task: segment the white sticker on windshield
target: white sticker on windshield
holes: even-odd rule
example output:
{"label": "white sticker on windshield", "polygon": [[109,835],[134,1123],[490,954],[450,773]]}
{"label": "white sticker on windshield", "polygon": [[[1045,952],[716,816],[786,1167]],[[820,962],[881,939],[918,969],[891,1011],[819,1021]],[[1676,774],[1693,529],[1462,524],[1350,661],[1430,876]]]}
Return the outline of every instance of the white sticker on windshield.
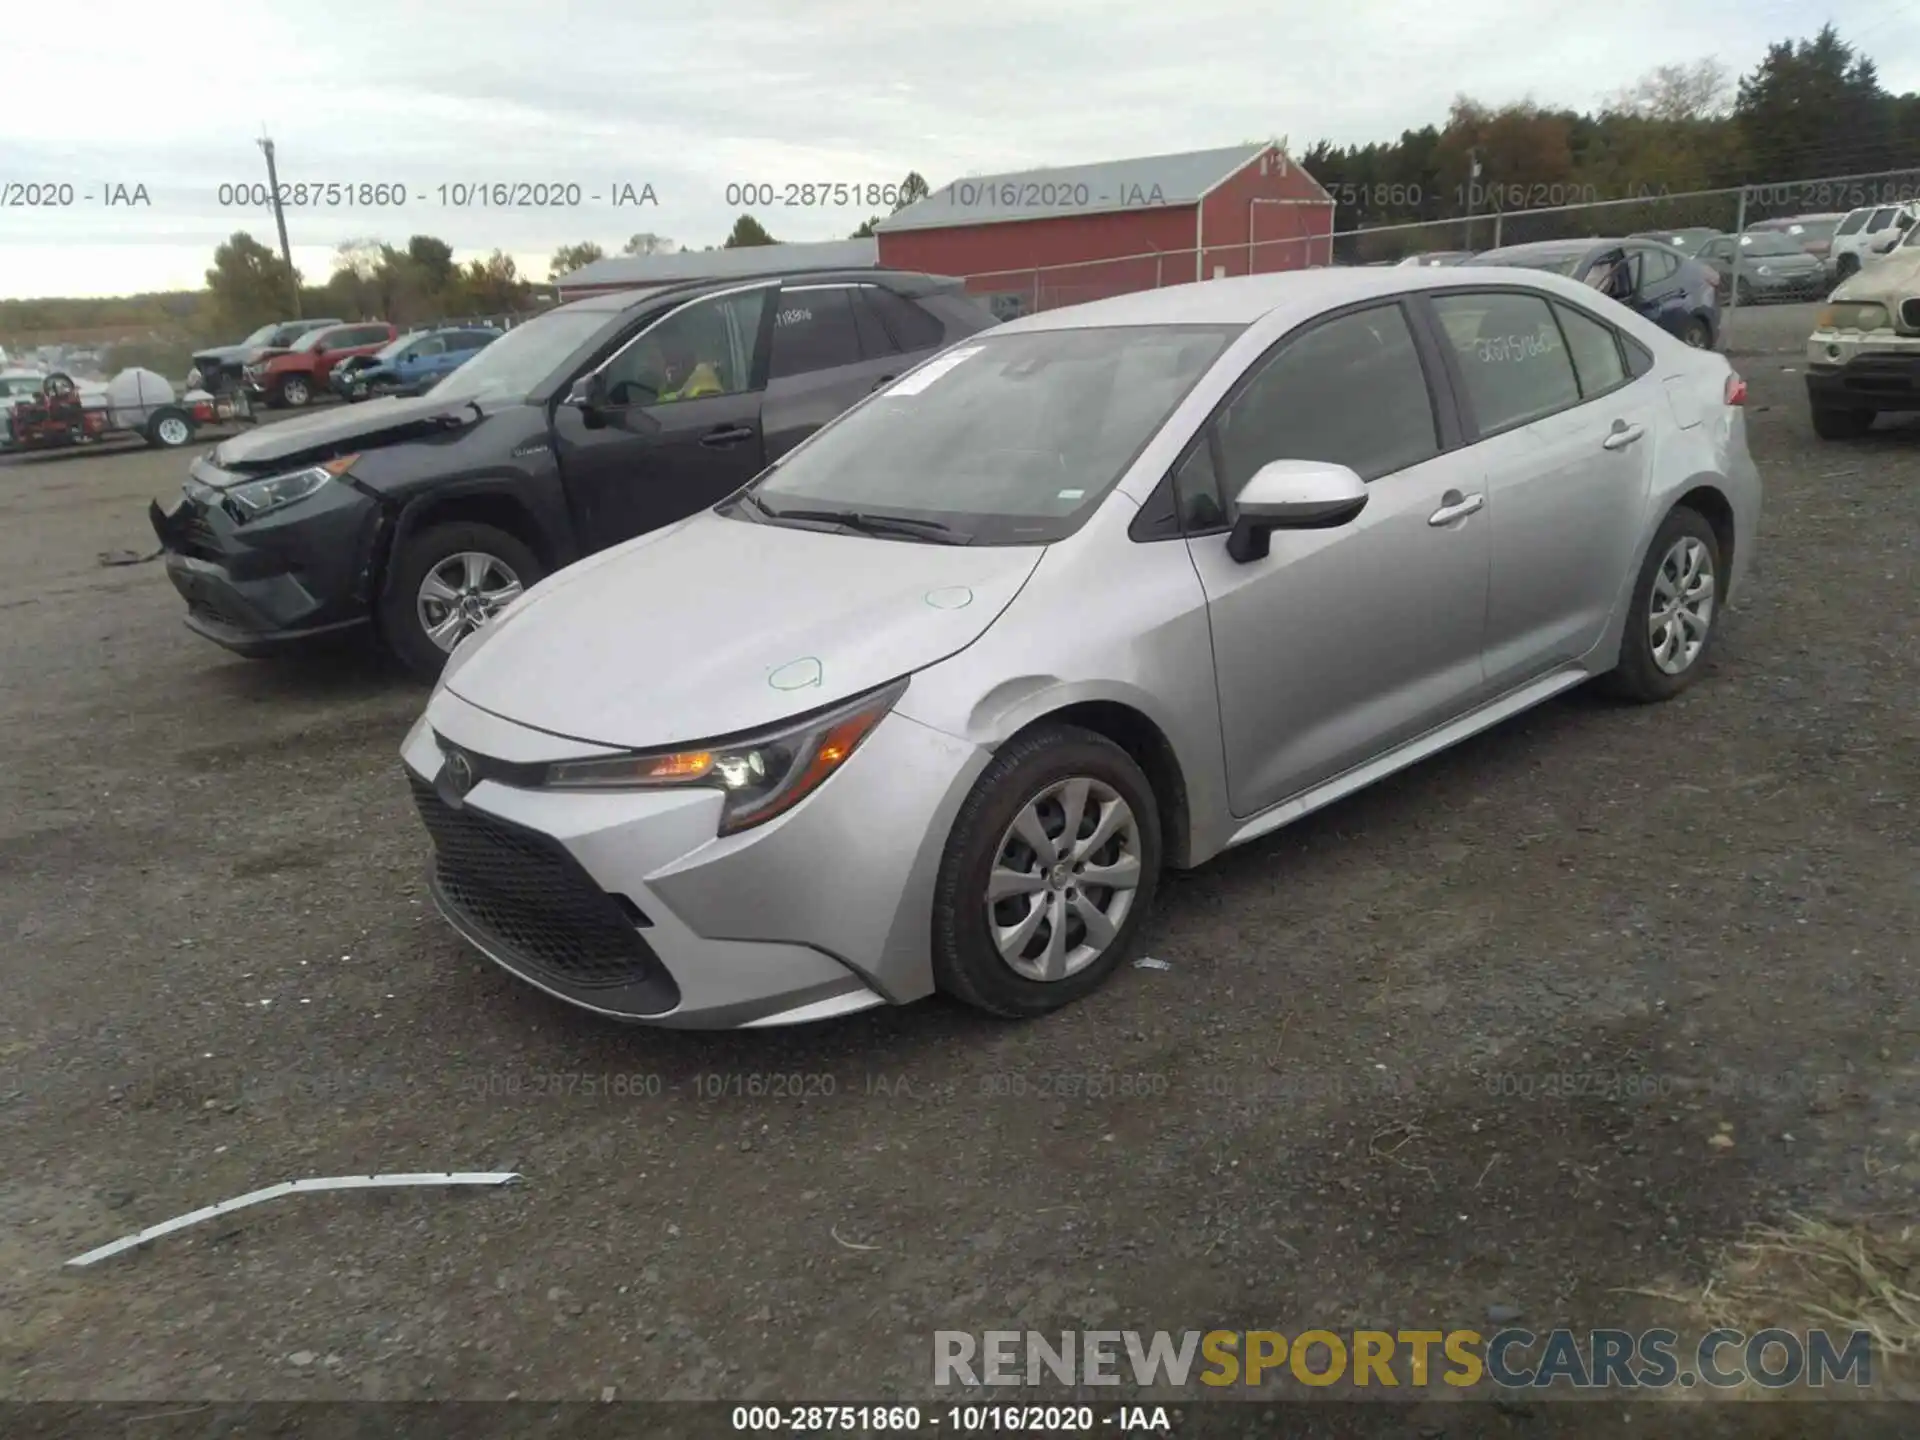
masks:
{"label": "white sticker on windshield", "polygon": [[1078,500],[1085,497],[1085,489],[1065,489],[1057,492],[1057,499],[1064,500]]}
{"label": "white sticker on windshield", "polygon": [[890,396],[918,394],[938,379],[981,350],[981,346],[972,346],[955,351],[929,362],[894,385],[884,393]]}

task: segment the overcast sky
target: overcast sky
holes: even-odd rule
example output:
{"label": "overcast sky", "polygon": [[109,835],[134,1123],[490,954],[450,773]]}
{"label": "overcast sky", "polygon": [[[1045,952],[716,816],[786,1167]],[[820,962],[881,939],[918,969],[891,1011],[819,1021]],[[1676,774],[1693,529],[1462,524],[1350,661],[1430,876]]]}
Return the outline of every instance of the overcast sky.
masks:
{"label": "overcast sky", "polygon": [[[1492,104],[1525,98],[1585,108],[1659,64],[1715,55],[1737,73],[1751,67],[1771,40],[1810,36],[1828,19],[1875,60],[1889,90],[1920,89],[1920,9],[1890,0],[1612,0],[1598,7],[1544,6],[1537,0],[1459,0],[1417,7],[1395,0],[1280,7],[1267,0],[1047,0],[784,0],[732,0],[706,8],[585,0],[556,3],[327,0],[321,5],[178,6],[93,1],[9,29],[0,57],[0,296],[101,295],[199,286],[215,245],[239,228],[275,244],[268,210],[222,203],[221,186],[265,181],[258,135],[276,139],[282,183],[393,184],[408,197],[400,207],[310,205],[287,212],[295,258],[311,284],[325,279],[334,247],[348,238],[438,234],[463,258],[504,247],[538,280],[558,245],[591,238],[613,252],[636,230],[697,247],[722,240],[740,207],[726,204],[729,183],[887,183],[915,168],[936,187],[961,176],[1288,138],[1296,153],[1317,138],[1362,143],[1441,119],[1458,91]],[[579,204],[534,210],[443,203],[441,188],[496,182],[579,186]],[[760,207],[754,212],[779,239],[838,239],[867,217],[868,207]],[[20,182],[73,186],[72,207],[20,208]],[[658,204],[616,206],[617,186],[650,186]],[[113,186],[146,187],[148,206],[107,205]]]}

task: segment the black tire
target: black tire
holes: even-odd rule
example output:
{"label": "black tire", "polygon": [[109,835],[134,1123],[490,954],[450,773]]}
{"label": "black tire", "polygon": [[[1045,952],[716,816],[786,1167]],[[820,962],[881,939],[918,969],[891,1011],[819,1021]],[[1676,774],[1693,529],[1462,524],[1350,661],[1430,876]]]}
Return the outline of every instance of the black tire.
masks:
{"label": "black tire", "polygon": [[312,402],[312,385],[304,376],[291,375],[282,379],[277,386],[277,403],[281,408],[303,408]]}
{"label": "black tire", "polygon": [[[1126,751],[1097,733],[1066,724],[1043,724],[1003,745],[975,784],[955,820],[939,870],[932,916],[932,949],[935,984],[943,992],[986,1013],[1013,1019],[1038,1017],[1086,997],[1125,963],[1153,901],[1161,866],[1162,842],[1156,798],[1147,778]],[[1106,949],[1077,972],[1056,981],[1033,980],[1016,973],[996,949],[987,924],[986,887],[1002,839],[1017,814],[1050,786],[1072,777],[1087,777],[1113,789],[1135,816],[1141,872],[1131,906]]]}
{"label": "black tire", "polygon": [[1713,328],[1704,317],[1696,316],[1688,321],[1679,338],[1691,348],[1710,349],[1714,348],[1714,337]]}
{"label": "black tire", "polygon": [[449,656],[428,634],[419,616],[418,594],[431,569],[464,551],[493,556],[515,575],[523,589],[530,589],[546,572],[531,548],[516,536],[495,526],[459,520],[432,526],[410,537],[393,559],[389,582],[378,610],[379,631],[387,646],[413,674],[428,682],[437,679]]}
{"label": "black tire", "polygon": [[1859,438],[1867,433],[1875,418],[1876,412],[1870,409],[1860,409],[1815,405],[1811,407],[1812,428],[1818,437],[1827,440],[1846,440]]}
{"label": "black tire", "polygon": [[[1717,536],[1705,517],[1691,508],[1676,507],[1665,519],[1648,550],[1633,591],[1616,667],[1601,678],[1601,688],[1617,697],[1641,704],[1668,700],[1692,685],[1703,669],[1721,625],[1726,577]],[[1705,544],[1714,583],[1714,601],[1705,638],[1693,660],[1677,674],[1668,674],[1655,661],[1648,617],[1656,578],[1668,554],[1683,538],[1692,538]]]}
{"label": "black tire", "polygon": [[178,409],[166,408],[157,412],[151,417],[144,433],[144,438],[149,446],[155,448],[179,448],[190,442],[195,430],[191,417]]}

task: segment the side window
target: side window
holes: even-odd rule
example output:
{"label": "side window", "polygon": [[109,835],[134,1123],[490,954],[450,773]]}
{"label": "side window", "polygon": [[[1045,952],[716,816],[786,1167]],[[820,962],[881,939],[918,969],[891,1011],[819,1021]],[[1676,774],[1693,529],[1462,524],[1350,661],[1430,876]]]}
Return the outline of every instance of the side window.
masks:
{"label": "side window", "polygon": [[1871,234],[1883,231],[1891,225],[1896,212],[1891,208],[1882,208],[1874,211],[1866,226],[1866,233]]}
{"label": "side window", "polygon": [[1837,228],[1837,235],[1850,235],[1861,230],[1868,216],[1868,211],[1856,210],[1845,217]]}
{"label": "side window", "polygon": [[480,332],[466,332],[451,338],[449,349],[458,352],[469,352],[476,351],[484,347],[492,337]]}
{"label": "side window", "polygon": [[776,380],[860,363],[863,357],[851,299],[847,287],[783,290],[777,300],[772,342],[769,379]]}
{"label": "side window", "polygon": [[1520,425],[1580,401],[1580,393],[1571,362],[1547,301],[1541,296],[1510,291],[1439,295],[1432,299],[1454,347],[1467,395],[1483,435]]}
{"label": "side window", "polygon": [[1593,260],[1583,278],[1586,284],[1611,298],[1624,301],[1632,294],[1638,278],[1624,253],[1617,249],[1604,252]]}
{"label": "side window", "polygon": [[1633,254],[1635,267],[1635,291],[1644,296],[1665,288],[1666,282],[1672,278],[1679,268],[1679,262],[1676,256],[1659,249],[1648,248],[1635,250]]}
{"label": "side window", "polygon": [[[1224,508],[1263,464],[1280,459],[1319,460],[1346,465],[1369,481],[1430,458],[1439,452],[1437,427],[1424,371],[1404,313],[1398,304],[1388,303],[1329,319],[1286,341],[1212,423],[1208,440],[1186,464],[1182,514],[1198,495],[1211,493]],[[1207,487],[1203,466],[1212,471],[1215,483]]]}
{"label": "side window", "polygon": [[881,358],[899,352],[900,348],[887,332],[880,318],[875,297],[881,293],[876,286],[862,285],[849,290],[857,330],[864,356],[869,359]]}
{"label": "side window", "polygon": [[364,326],[348,332],[352,338],[341,343],[346,348],[388,343],[394,338],[386,326]]}
{"label": "side window", "polygon": [[1575,307],[1555,302],[1552,308],[1560,323],[1572,360],[1582,398],[1592,398],[1624,383],[1627,376],[1615,330]]}
{"label": "side window", "polygon": [[442,336],[434,336],[420,342],[411,349],[411,353],[418,359],[443,354],[448,348],[448,340]]}
{"label": "side window", "polygon": [[608,401],[615,406],[647,405],[741,393],[749,388],[756,342],[764,309],[775,292],[769,287],[694,302],[653,324],[608,363],[605,373]]}
{"label": "side window", "polygon": [[874,286],[871,298],[889,334],[902,351],[911,352],[936,348],[942,345],[945,339],[945,327],[936,319],[911,301],[882,286]]}
{"label": "side window", "polygon": [[1187,459],[1174,473],[1175,502],[1182,530],[1188,533],[1200,533],[1220,528],[1226,523],[1218,476],[1213,457],[1218,431],[1210,425]]}

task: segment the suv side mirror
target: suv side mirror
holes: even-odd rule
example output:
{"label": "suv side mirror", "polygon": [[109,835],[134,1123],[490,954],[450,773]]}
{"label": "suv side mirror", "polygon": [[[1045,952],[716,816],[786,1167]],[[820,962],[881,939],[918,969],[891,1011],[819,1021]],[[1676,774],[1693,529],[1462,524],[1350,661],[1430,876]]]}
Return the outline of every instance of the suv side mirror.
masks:
{"label": "suv side mirror", "polygon": [[1369,497],[1364,481],[1349,467],[1322,461],[1280,460],[1266,463],[1251,477],[1234,502],[1235,520],[1226,545],[1230,558],[1241,564],[1267,557],[1272,530],[1337,528],[1350,522],[1364,509]]}
{"label": "suv side mirror", "polygon": [[606,380],[603,371],[595,370],[576,379],[569,388],[563,403],[581,411],[587,428],[601,428],[606,424],[604,412],[608,405]]}

